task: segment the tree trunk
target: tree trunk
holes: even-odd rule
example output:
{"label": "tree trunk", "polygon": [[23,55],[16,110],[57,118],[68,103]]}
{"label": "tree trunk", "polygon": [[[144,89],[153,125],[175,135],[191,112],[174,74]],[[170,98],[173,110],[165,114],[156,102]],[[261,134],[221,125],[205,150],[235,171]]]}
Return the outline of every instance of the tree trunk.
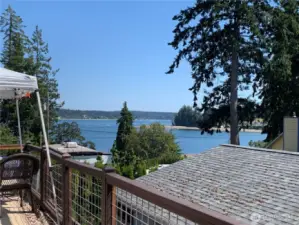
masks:
{"label": "tree trunk", "polygon": [[234,29],[234,41],[232,49],[232,60],[231,69],[232,67],[231,74],[231,87],[230,108],[230,143],[232,144],[239,145],[239,137],[238,132],[239,134],[238,123],[238,115],[237,111],[238,99],[238,62],[239,42],[240,38],[239,23],[239,14],[238,16],[240,2],[238,1],[234,4],[236,4],[235,12]]}
{"label": "tree trunk", "polygon": [[232,62],[231,81],[231,88],[230,107],[230,143],[232,144],[239,145],[238,126],[238,116],[237,112],[238,94],[238,81],[237,83],[238,76],[238,72],[237,74],[238,68],[238,51],[237,53],[236,48],[235,46],[232,55]]}

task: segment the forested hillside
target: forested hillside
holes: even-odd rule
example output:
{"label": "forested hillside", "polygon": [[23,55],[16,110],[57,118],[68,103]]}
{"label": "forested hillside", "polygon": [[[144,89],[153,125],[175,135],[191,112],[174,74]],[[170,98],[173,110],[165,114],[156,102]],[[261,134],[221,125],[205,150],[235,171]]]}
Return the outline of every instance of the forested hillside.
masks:
{"label": "forested hillside", "polygon": [[[116,119],[120,116],[120,111],[107,111],[87,110],[78,110],[64,109],[60,109],[59,111],[59,115],[60,119]],[[169,112],[154,112],[136,111],[132,111],[133,115],[135,119],[162,119],[173,120],[175,113]]]}

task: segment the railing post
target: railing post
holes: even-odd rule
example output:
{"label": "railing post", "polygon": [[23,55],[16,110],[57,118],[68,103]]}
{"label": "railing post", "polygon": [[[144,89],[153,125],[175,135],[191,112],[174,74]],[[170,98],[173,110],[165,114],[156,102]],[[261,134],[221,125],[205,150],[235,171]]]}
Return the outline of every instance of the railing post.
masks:
{"label": "railing post", "polygon": [[68,167],[64,162],[65,159],[71,158],[72,157],[68,154],[63,154],[62,157],[63,175],[62,180],[63,178],[63,210],[62,208],[63,214],[63,225],[70,225],[72,221],[71,220],[71,209],[72,205],[71,186],[72,177],[71,168]]}
{"label": "railing post", "polygon": [[46,181],[46,155],[44,151],[44,148],[41,148],[40,157],[40,189],[40,208],[43,209],[43,205],[45,200],[45,191],[46,185],[45,187]]}
{"label": "railing post", "polygon": [[105,167],[101,170],[103,170],[102,188],[101,205],[101,224],[104,225],[116,225],[115,220],[113,223],[112,214],[115,218],[116,214],[116,210],[113,210],[115,203],[112,203],[116,200],[113,196],[115,192],[113,189],[115,188],[107,182],[106,175],[109,173],[114,173],[115,171],[115,169],[111,167]]}

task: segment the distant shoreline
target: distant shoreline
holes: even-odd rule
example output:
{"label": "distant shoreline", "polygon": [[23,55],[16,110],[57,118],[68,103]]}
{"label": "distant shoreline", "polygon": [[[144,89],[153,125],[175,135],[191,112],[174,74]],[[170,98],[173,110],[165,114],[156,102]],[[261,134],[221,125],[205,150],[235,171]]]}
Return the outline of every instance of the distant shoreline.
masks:
{"label": "distant shoreline", "polygon": [[80,119],[66,118],[61,118],[58,120],[118,120],[116,119]]}
{"label": "distant shoreline", "polygon": [[[201,131],[198,127],[194,127],[178,126],[164,125],[164,127],[168,130],[194,130]],[[239,132],[246,132],[257,133],[261,133],[262,131],[263,130],[253,129],[243,129]],[[221,132],[225,132],[225,128],[219,128]],[[138,128],[141,126],[136,126],[134,127]],[[219,129],[217,128],[213,128],[214,130]],[[147,126],[149,126],[148,124]]]}
{"label": "distant shoreline", "polygon": [[[166,129],[182,130],[199,130],[199,131],[201,130],[197,127],[193,127],[179,126],[165,126]],[[262,130],[254,129],[243,129],[239,132],[245,132],[260,133],[262,132]],[[220,128],[219,127],[220,131],[225,132],[225,128]],[[219,129],[217,128],[212,128],[215,129]]]}
{"label": "distant shoreline", "polygon": [[[197,127],[192,127],[180,126],[164,125],[165,128],[169,130],[196,130],[200,131],[201,130]],[[255,129],[243,129],[239,132],[246,132],[257,133],[261,133],[262,131],[263,130]],[[91,120],[89,121],[96,120],[118,120],[116,119],[58,119],[61,120],[75,120],[73,121],[80,120]],[[135,119],[138,120],[164,120],[162,119]],[[221,133],[222,132],[225,132],[225,128],[220,128]],[[138,128],[141,126],[136,126],[134,127]],[[218,128],[214,128],[215,130]],[[163,119],[166,120],[168,119]],[[149,126],[148,124],[147,126]]]}
{"label": "distant shoreline", "polygon": [[[117,118],[113,119],[80,119],[66,118],[61,118],[58,120],[117,120]],[[169,121],[169,119],[143,119],[139,118],[141,119],[134,119],[137,120],[165,120]]]}

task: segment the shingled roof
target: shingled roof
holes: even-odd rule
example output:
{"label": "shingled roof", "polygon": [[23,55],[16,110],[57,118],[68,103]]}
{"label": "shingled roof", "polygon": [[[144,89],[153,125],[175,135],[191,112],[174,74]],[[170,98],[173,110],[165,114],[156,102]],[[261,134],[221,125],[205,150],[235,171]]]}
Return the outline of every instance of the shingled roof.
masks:
{"label": "shingled roof", "polygon": [[299,154],[290,152],[244,147],[229,145],[222,145],[190,158],[175,163],[170,166],[149,174],[137,179],[139,181],[169,194],[179,197],[229,216],[246,223],[257,224],[288,224],[292,225],[299,224]]}

